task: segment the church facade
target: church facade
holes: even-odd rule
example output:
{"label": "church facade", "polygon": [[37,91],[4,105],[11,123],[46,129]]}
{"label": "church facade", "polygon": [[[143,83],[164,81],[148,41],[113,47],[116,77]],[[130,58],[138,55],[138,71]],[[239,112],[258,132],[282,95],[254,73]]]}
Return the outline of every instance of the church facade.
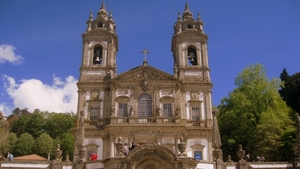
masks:
{"label": "church facade", "polygon": [[[122,168],[143,169],[210,168],[214,169],[217,162],[222,163],[222,153],[220,149],[221,143],[215,116],[212,112],[212,83],[210,79],[210,70],[208,62],[207,44],[208,36],[204,33],[202,21],[199,14],[195,20],[187,4],[182,15],[178,13],[177,21],[174,25],[174,33],[172,38],[171,49],[173,53],[173,61],[171,56],[169,61],[174,63],[173,74],[166,73],[149,65],[146,58],[141,65],[123,73],[117,75],[116,59],[118,48],[118,37],[116,31],[116,24],[113,19],[112,14],[107,12],[103,2],[94,20],[92,12],[87,22],[87,31],[82,35],[83,41],[83,49],[79,80],[77,84],[78,88],[78,122],[74,131],[75,135],[74,168]],[[128,150],[124,152],[125,143]],[[144,50],[145,56],[148,51]]]}

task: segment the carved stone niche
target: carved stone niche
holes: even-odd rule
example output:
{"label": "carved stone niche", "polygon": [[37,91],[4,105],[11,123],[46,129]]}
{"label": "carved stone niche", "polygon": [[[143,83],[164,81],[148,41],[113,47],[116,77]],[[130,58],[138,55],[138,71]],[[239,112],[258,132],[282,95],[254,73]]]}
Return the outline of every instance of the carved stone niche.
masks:
{"label": "carved stone niche", "polygon": [[91,143],[87,145],[86,146],[87,153],[86,156],[87,161],[92,153],[96,153],[97,154],[99,146],[100,145],[93,144],[95,143]]}

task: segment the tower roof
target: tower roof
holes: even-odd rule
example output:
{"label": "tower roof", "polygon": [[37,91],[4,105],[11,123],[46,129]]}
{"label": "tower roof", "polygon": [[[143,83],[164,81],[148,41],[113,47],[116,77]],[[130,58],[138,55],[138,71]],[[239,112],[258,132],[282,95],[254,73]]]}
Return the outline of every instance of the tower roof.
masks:
{"label": "tower roof", "polygon": [[106,10],[104,2],[102,2],[101,6],[97,14],[97,18],[100,17],[104,19],[107,19],[108,13]]}
{"label": "tower roof", "polygon": [[187,2],[185,5],[185,10],[183,14],[183,18],[184,20],[188,18],[193,18],[193,15],[189,8]]}

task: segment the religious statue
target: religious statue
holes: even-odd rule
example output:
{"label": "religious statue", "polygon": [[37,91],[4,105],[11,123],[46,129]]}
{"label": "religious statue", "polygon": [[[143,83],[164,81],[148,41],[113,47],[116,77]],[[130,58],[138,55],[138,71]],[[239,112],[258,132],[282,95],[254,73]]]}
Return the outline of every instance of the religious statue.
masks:
{"label": "religious statue", "polygon": [[134,115],[134,109],[131,104],[130,109],[130,116]]}
{"label": "religious statue", "polygon": [[156,116],[161,116],[161,111],[160,107],[157,107],[156,110]]}
{"label": "religious statue", "polygon": [[80,111],[79,124],[79,125],[81,128],[84,124],[84,111]]}
{"label": "religious statue", "polygon": [[111,109],[111,116],[115,116],[115,106],[112,106]]}

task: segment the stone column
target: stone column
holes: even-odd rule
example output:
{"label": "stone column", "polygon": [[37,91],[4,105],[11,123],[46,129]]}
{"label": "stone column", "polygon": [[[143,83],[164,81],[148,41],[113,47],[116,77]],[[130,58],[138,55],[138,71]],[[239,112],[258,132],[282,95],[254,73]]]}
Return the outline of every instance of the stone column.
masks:
{"label": "stone column", "polygon": [[109,141],[110,145],[110,157],[113,157],[114,155],[114,149],[115,151],[114,144],[114,137],[111,136]]}

